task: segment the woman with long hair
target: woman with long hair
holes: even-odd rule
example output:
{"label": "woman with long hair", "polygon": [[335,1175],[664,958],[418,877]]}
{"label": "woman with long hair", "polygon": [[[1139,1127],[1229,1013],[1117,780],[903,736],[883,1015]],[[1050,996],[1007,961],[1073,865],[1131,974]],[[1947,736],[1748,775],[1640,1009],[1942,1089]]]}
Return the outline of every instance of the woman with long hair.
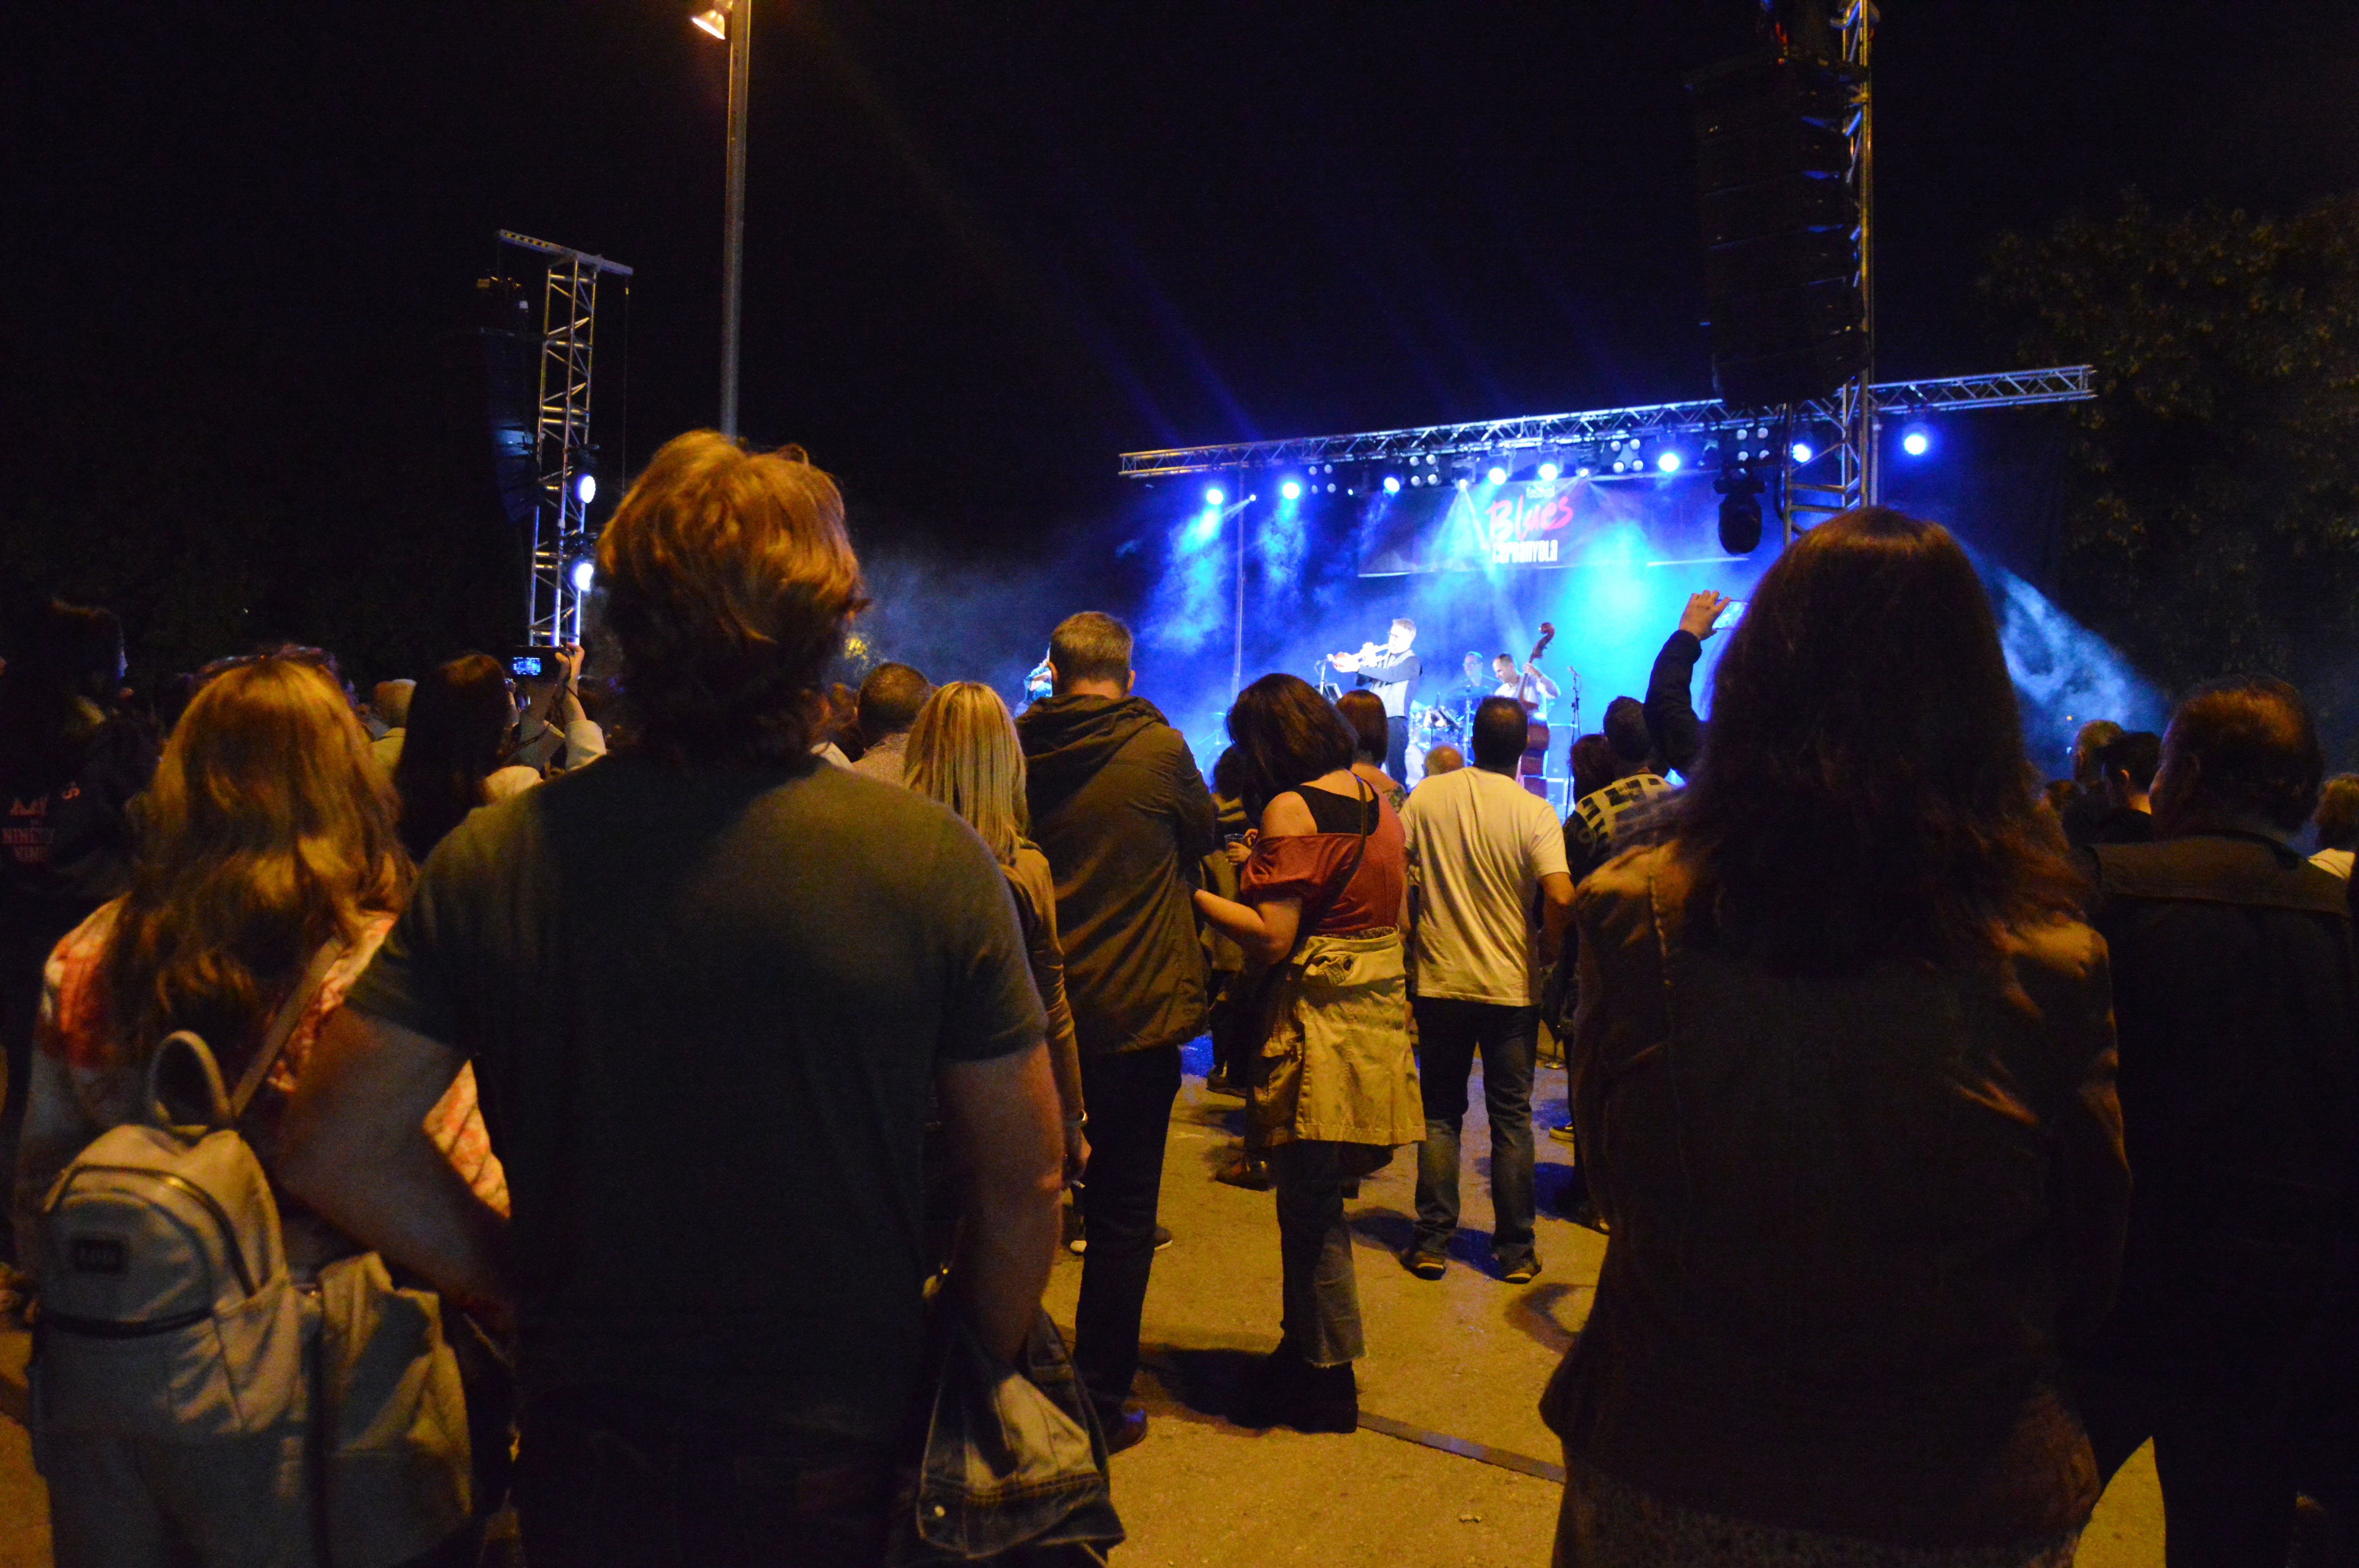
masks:
{"label": "woman with long hair", "polygon": [[1028,838],[1025,761],[1012,716],[995,689],[977,682],[953,682],[937,689],[923,704],[904,744],[904,775],[907,787],[947,806],[973,827],[1000,864],[1015,900],[1035,982],[1048,1014],[1048,1050],[1064,1115],[1067,1180],[1079,1180],[1088,1159],[1082,1085],[1074,1024],[1065,989],[1052,876],[1046,857]]}
{"label": "woman with long hair", "polygon": [[1245,766],[1248,809],[1259,811],[1259,835],[1241,876],[1238,901],[1199,890],[1193,896],[1202,916],[1275,971],[1259,1051],[1251,1058],[1250,1114],[1276,1183],[1283,1275],[1282,1344],[1257,1369],[1250,1420],[1311,1432],[1351,1432],[1357,1422],[1355,1360],[1364,1353],[1344,1189],[1382,1164],[1394,1146],[1421,1140],[1425,1125],[1408,1034],[1404,937],[1407,878],[1404,831],[1387,799],[1353,771],[1355,735],[1332,705],[1299,676],[1266,676],[1239,693],[1227,729]]}
{"label": "woman with long hair", "polygon": [[[381,944],[408,892],[412,870],[395,830],[393,796],[349,702],[322,671],[295,658],[266,657],[228,667],[197,693],[168,741],[145,803],[143,849],[126,894],[103,905],[59,943],[48,964],[24,1138],[13,1178],[18,1235],[30,1242],[40,1203],[60,1171],[103,1130],[137,1118],[149,1060],[174,1031],[195,1031],[212,1047],[226,1081],[236,1082],[318,952],[332,939],[342,946],[240,1125],[270,1173],[287,1097],[305,1072],[321,1025]],[[68,1436],[48,1444],[44,1458],[60,1563],[126,1563],[125,1532],[181,1543],[193,1563],[229,1517],[257,1541],[299,1523],[302,1509],[271,1479],[195,1442],[124,1451],[115,1440]],[[499,1165],[489,1152],[468,1072],[436,1108],[427,1126],[455,1167],[495,1206],[506,1203]],[[289,1268],[299,1280],[358,1248],[285,1195],[279,1200]],[[33,1249],[33,1272],[57,1266]]]}
{"label": "woman with long hair", "polygon": [[2060,1382],[2060,1346],[2099,1319],[2115,1286],[2126,1206],[2105,946],[2079,915],[2080,881],[2027,787],[2015,696],[1984,589],[1946,531],[1881,508],[1862,508],[1802,535],[1765,575],[1715,673],[1710,743],[1664,841],[1609,861],[1576,896],[1580,1000],[1571,1053],[1575,1119],[1591,1192],[1612,1234],[1592,1314],[1543,1401],[1568,1460],[1558,1561],[1571,1564],[1894,1563],[2065,1568],[2098,1492],[2090,1444]]}
{"label": "woman with long hair", "polygon": [[501,764],[519,719],[514,684],[498,661],[482,653],[467,653],[436,666],[418,682],[411,695],[406,734],[393,777],[399,801],[399,834],[413,860],[421,863],[433,848],[475,807],[506,797],[539,781],[533,769]]}

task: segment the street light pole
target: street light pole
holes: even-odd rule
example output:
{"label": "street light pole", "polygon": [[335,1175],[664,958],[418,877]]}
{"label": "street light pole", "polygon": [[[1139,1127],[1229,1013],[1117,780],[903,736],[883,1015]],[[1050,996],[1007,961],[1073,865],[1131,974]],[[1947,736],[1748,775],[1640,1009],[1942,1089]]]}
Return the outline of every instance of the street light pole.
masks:
{"label": "street light pole", "polygon": [[729,69],[723,299],[720,430],[733,438],[739,434],[739,382],[747,114],[754,0],[737,0],[726,8]]}

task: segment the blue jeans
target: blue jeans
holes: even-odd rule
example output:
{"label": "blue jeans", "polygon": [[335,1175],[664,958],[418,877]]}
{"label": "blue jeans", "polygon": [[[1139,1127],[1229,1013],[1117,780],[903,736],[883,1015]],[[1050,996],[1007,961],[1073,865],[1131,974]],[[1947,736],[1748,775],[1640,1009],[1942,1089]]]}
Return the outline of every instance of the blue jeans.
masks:
{"label": "blue jeans", "polygon": [[1478,1051],[1482,1058],[1492,1145],[1491,1185],[1495,1217],[1493,1249],[1504,1266],[1534,1255],[1535,1149],[1530,1107],[1536,1064],[1538,1009],[1456,1000],[1418,998],[1412,1003],[1419,1035],[1418,1053],[1427,1133],[1419,1156],[1416,1249],[1442,1253],[1458,1227],[1460,1146],[1471,1069]]}
{"label": "blue jeans", "polygon": [[1282,1260],[1282,1330],[1284,1338],[1310,1366],[1324,1368],[1346,1364],[1364,1355],[1351,1235],[1345,1217],[1343,1190],[1346,1179],[1340,1159],[1343,1145],[1324,1141],[1291,1141],[1273,1148],[1268,1158],[1275,1182]]}

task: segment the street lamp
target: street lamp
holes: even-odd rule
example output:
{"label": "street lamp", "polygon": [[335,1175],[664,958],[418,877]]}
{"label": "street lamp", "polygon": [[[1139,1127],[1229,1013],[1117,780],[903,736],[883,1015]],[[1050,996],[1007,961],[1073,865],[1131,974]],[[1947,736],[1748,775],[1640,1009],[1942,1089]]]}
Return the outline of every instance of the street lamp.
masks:
{"label": "street lamp", "polygon": [[739,347],[741,317],[746,119],[750,70],[752,0],[715,0],[712,5],[690,18],[692,25],[730,46],[723,261],[721,388],[719,427],[724,436],[738,436]]}

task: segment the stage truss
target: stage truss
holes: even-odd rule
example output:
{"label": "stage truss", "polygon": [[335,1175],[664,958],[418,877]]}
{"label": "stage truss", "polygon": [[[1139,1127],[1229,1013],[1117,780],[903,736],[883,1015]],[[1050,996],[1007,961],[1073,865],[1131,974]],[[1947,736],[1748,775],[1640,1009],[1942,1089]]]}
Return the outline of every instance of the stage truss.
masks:
{"label": "stage truss", "polygon": [[595,535],[587,524],[590,501],[581,493],[580,479],[595,472],[592,459],[592,388],[599,284],[604,276],[629,279],[634,269],[616,262],[507,231],[498,232],[499,243],[544,256],[534,456],[537,478],[531,543],[526,642],[552,644],[580,641],[586,592],[573,581],[573,565],[594,555]]}
{"label": "stage truss", "polygon": [[[1650,477],[1644,473],[1608,475],[1591,458],[1614,443],[1633,438],[1709,438],[1767,426],[1783,435],[1782,447],[1809,440],[1814,452],[1800,472],[1825,462],[1838,429],[1856,427],[1853,388],[1847,386],[1826,397],[1770,408],[1737,408],[1709,400],[1603,409],[1353,434],[1136,452],[1119,457],[1121,477],[1146,480],[1217,471],[1287,468],[1407,467],[1412,460],[1458,467],[1494,458],[1515,467],[1560,455],[1569,470],[1586,462],[1600,479]],[[2093,397],[2093,366],[2083,364],[1872,385],[1866,389],[1865,407],[1871,417],[2020,406],[2088,400]]]}

